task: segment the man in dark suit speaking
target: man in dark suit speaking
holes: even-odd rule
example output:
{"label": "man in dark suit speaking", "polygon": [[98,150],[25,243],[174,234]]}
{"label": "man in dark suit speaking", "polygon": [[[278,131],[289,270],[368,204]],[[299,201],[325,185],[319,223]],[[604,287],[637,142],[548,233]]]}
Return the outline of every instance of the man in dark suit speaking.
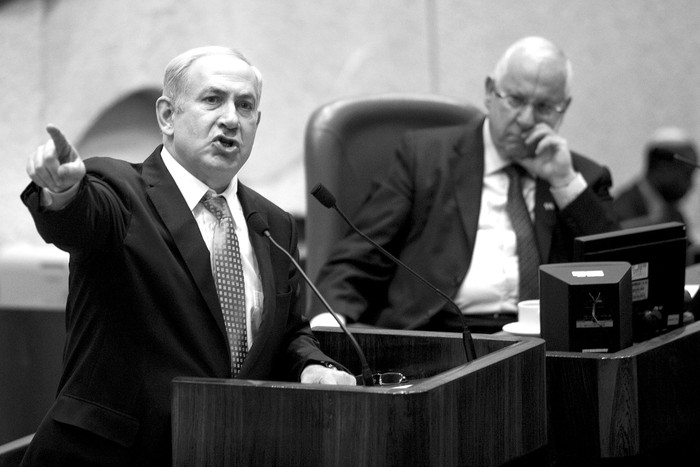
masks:
{"label": "man in dark suit speaking", "polygon": [[163,94],[155,105],[163,142],[141,165],[105,158],[83,160],[57,128],[47,126],[51,139],[28,158],[27,170],[32,182],[21,195],[43,239],[70,253],[70,282],[66,315],[67,335],[63,372],[56,400],[35,435],[24,459],[24,465],[171,465],[170,383],[177,376],[287,380],[308,383],[354,384],[354,377],[338,369],[320,350],[303,316],[300,276],[287,256],[270,249],[269,241],[247,230],[246,218],[257,211],[268,224],[272,237],[294,255],[298,255],[296,226],[290,215],[238,181],[237,174],[251,153],[260,115],[261,75],[240,52],[219,46],[192,49],[173,59],[166,67]]}
{"label": "man in dark suit speaking", "polygon": [[[558,131],[571,101],[571,64],[562,51],[548,40],[531,36],[514,43],[503,55],[484,84],[487,116],[477,115],[466,125],[410,132],[405,136],[387,175],[375,181],[369,197],[361,207],[354,223],[359,229],[455,300],[473,332],[494,332],[516,318],[517,301],[538,296],[538,267],[540,263],[570,261],[575,236],[597,233],[617,228],[609,191],[612,183],[608,169],[569,150],[567,141]],[[318,275],[316,284],[331,306],[351,323],[362,323],[390,328],[461,331],[461,319],[444,300],[405,271],[397,267],[354,232],[338,243]],[[333,325],[319,308],[311,310],[313,325]]]}

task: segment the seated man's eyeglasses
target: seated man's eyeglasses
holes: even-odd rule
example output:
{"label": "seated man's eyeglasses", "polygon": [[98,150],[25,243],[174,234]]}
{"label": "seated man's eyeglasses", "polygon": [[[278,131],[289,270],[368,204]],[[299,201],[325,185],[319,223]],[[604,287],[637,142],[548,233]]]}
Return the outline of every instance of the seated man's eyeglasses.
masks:
{"label": "seated man's eyeglasses", "polygon": [[505,102],[508,107],[515,111],[520,111],[528,105],[532,105],[534,115],[538,118],[544,119],[548,119],[563,113],[565,112],[568,106],[569,100],[556,104],[545,102],[532,102],[525,97],[514,94],[508,94],[498,90],[494,85],[492,89],[495,96]]}

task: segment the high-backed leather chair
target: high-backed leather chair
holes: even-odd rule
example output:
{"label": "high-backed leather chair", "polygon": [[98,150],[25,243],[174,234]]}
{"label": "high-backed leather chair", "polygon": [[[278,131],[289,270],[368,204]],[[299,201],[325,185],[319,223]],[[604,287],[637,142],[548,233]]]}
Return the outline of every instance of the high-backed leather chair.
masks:
{"label": "high-backed leather chair", "polygon": [[385,174],[388,164],[398,145],[400,138],[406,130],[459,124],[482,112],[473,106],[438,96],[406,94],[387,94],[341,99],[322,106],[313,112],[306,127],[305,142],[306,205],[307,209],[305,225],[306,251],[306,271],[313,281],[328,256],[332,246],[349,229],[337,213],[321,205],[309,192],[320,182],[335,195],[338,207],[351,219],[368,194],[372,180]]}

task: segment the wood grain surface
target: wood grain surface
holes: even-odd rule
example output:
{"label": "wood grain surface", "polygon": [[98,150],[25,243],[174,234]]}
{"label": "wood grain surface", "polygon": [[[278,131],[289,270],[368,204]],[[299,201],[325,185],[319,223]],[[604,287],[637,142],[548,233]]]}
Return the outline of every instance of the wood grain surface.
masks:
{"label": "wood grain surface", "polygon": [[[545,446],[547,439],[545,398],[544,341],[537,338],[474,336],[478,359],[466,364],[459,334],[410,331],[355,330],[354,334],[374,371],[400,371],[406,375],[409,384],[399,387],[325,386],[263,381],[178,378],[173,381],[173,443],[174,465],[258,465],[351,466],[416,465],[439,466],[464,465],[493,466],[503,464]],[[325,352],[357,373],[359,368],[353,349],[341,333],[331,329],[316,332]]]}

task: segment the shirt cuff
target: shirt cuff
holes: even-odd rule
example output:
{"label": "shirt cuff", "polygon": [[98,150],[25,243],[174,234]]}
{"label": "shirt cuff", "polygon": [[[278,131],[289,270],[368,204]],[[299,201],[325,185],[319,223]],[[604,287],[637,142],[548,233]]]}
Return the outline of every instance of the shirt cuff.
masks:
{"label": "shirt cuff", "polygon": [[49,210],[59,210],[68,205],[75,196],[81,183],[77,183],[65,191],[58,193],[54,192],[44,187],[41,192],[40,202],[41,206]]}
{"label": "shirt cuff", "polygon": [[581,174],[577,172],[576,175],[569,184],[557,188],[551,187],[550,191],[557,205],[561,209],[563,209],[576,199],[588,186],[587,183]]}
{"label": "shirt cuff", "polygon": [[[333,327],[340,327],[338,323],[330,312],[325,312],[311,318],[310,323],[310,327],[312,328],[320,326]],[[339,319],[346,325],[346,320],[344,316],[338,314]]]}

